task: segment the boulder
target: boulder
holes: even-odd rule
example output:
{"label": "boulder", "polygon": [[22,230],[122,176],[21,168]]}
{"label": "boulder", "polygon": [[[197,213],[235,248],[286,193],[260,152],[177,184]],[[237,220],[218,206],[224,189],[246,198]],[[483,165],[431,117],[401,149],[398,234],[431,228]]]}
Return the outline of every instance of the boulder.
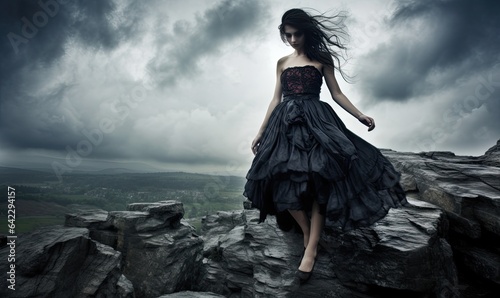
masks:
{"label": "boulder", "polygon": [[[121,296],[117,283],[127,281],[122,275],[120,265],[121,253],[108,246],[95,241],[90,238],[88,229],[82,228],[55,226],[39,228],[16,239],[15,256],[15,263],[7,263],[7,258],[0,259],[1,268],[9,268],[10,264],[15,264],[15,291],[8,289],[7,280],[3,277],[0,281],[0,296],[5,297],[130,297],[123,291]],[[0,249],[0,254],[6,257],[9,253],[9,245]]]}
{"label": "boulder", "polygon": [[[182,202],[168,200],[158,202],[129,204],[126,211],[121,211],[85,210],[67,215],[65,225],[70,226],[74,225],[87,228],[91,231],[90,236],[95,238],[95,240],[110,243],[112,247],[121,253],[123,257],[122,273],[131,283],[136,297],[154,297],[182,290],[189,290],[196,279],[201,266],[203,245],[194,228],[182,219],[184,212]],[[121,283],[124,292],[131,288],[125,283]]]}
{"label": "boulder", "polygon": [[453,259],[453,254],[450,246],[444,237],[447,231],[448,223],[444,212],[434,205],[407,197],[412,207],[392,209],[386,217],[369,227],[356,230],[345,233],[340,233],[326,229],[325,245],[332,258],[335,273],[339,280],[345,285],[355,286],[360,289],[384,291],[385,288],[388,297],[390,293],[396,293],[401,290],[420,293],[431,294],[435,297],[459,297],[457,287],[458,283],[457,274]]}
{"label": "boulder", "polygon": [[84,207],[73,207],[73,212],[65,214],[65,226],[72,227],[78,227],[87,228],[89,231],[89,236],[93,239],[101,243],[108,245],[116,248],[117,236],[116,230],[108,219],[109,212],[101,209]]}
{"label": "boulder", "polygon": [[129,280],[122,274],[119,279],[117,285],[117,296],[123,298],[135,298],[134,290],[133,285],[130,280]]}
{"label": "boulder", "polygon": [[496,167],[500,167],[500,140],[498,140],[496,144],[486,151],[484,155],[478,157],[478,160],[480,160],[482,164]]}
{"label": "boulder", "polygon": [[302,235],[291,232],[283,232],[277,227],[274,216],[268,216],[265,222],[258,224],[258,210],[246,210],[207,216],[203,221],[204,255],[204,266],[198,284],[198,288],[229,296],[237,293],[242,297],[322,297],[352,297],[369,294],[374,289],[389,295],[396,293],[414,293],[431,294],[437,297],[459,297],[456,289],[457,277],[450,246],[443,237],[447,228],[447,222],[443,212],[437,207],[425,202],[409,199],[413,206],[391,210],[385,218],[369,228],[342,234],[324,228],[314,272],[307,284],[300,286],[295,274],[297,269],[302,248]]}
{"label": "boulder", "polygon": [[453,250],[458,266],[474,273],[479,277],[500,285],[500,235],[500,141],[483,155],[478,157],[468,156],[458,156],[450,152],[433,152],[407,153],[388,150],[383,153],[407,179],[403,179],[403,188],[419,199],[433,204],[443,209],[449,219],[450,231],[448,238]]}

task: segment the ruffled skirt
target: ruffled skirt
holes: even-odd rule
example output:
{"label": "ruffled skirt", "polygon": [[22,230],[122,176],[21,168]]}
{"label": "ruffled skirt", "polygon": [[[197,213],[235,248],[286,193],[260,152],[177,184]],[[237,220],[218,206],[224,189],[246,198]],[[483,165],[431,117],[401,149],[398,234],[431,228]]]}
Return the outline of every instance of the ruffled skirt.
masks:
{"label": "ruffled skirt", "polygon": [[369,226],[386,215],[391,207],[397,207],[408,204],[404,191],[399,183],[400,175],[378,149],[352,132],[348,130],[329,104],[319,100],[319,95],[302,95],[288,98],[276,106],[271,115],[262,137],[258,151],[246,176],[247,180],[243,194],[252,202],[252,206],[260,210],[260,222],[264,221],[268,214],[277,216],[278,223],[281,229],[288,230],[292,227],[292,219],[287,209],[311,211],[314,199],[318,202],[321,214],[325,215],[325,225],[345,231],[364,226]]}

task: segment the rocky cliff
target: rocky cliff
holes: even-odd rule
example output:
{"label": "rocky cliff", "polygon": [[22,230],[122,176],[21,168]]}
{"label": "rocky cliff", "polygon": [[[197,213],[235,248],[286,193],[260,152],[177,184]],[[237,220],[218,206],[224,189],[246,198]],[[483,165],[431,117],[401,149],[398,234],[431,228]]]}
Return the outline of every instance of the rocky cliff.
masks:
{"label": "rocky cliff", "polygon": [[391,151],[384,151],[384,155],[388,157],[398,170],[403,173],[403,185],[407,193],[420,200],[434,204],[443,210],[449,222],[449,231],[446,238],[453,249],[454,259],[460,273],[474,279],[478,278],[482,283],[482,287],[495,289],[497,294],[500,288],[500,144],[500,140],[480,157],[464,156],[457,156],[451,152],[436,152],[406,153]]}
{"label": "rocky cliff", "polygon": [[[130,204],[127,211],[108,211],[93,209],[83,209],[67,215],[65,225],[40,228],[17,239],[16,248],[16,291],[8,290],[6,278],[0,279],[0,296],[5,297],[272,297],[487,297],[500,290],[500,141],[480,157],[455,156],[452,152],[405,153],[388,150],[382,151],[403,175],[402,183],[412,206],[399,209],[392,209],[386,217],[370,227],[346,233],[324,229],[316,267],[309,283],[300,286],[294,274],[298,264],[301,251],[302,236],[298,233],[281,231],[276,227],[275,218],[270,215],[265,223],[258,224],[258,210],[247,209],[214,214],[203,218],[200,234],[182,219],[184,212],[182,203],[169,200],[153,203]],[[7,268],[8,245],[0,248],[1,268]]]}

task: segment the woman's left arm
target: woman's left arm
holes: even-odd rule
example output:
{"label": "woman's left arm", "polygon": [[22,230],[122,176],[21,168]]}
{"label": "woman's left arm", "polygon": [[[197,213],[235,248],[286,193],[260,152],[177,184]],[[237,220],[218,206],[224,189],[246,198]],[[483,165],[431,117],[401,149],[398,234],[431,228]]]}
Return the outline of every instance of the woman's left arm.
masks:
{"label": "woman's left arm", "polygon": [[375,123],[374,119],[360,112],[341,91],[334,74],[334,69],[332,66],[324,65],[323,68],[323,73],[325,80],[326,84],[330,91],[332,97],[335,102],[361,122],[365,125],[369,127],[368,130],[369,132],[375,128]]}

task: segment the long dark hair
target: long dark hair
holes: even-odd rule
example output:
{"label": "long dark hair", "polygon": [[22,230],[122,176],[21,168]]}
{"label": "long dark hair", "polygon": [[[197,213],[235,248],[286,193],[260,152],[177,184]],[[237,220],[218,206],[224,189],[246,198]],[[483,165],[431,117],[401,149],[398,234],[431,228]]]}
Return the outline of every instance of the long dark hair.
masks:
{"label": "long dark hair", "polygon": [[[302,9],[294,8],[285,12],[282,17],[282,22],[278,27],[283,42],[287,43],[285,35],[285,24],[293,27],[300,31],[304,32],[305,38],[304,50],[306,55],[309,59],[318,61],[323,64],[329,65],[340,72],[346,82],[350,82],[351,78],[341,68],[341,63],[340,58],[346,61],[348,59],[341,54],[343,49],[345,53],[347,49],[344,43],[349,37],[344,24],[344,21],[347,16],[347,12],[340,12],[330,17],[324,14],[312,15]],[[337,61],[338,67],[334,65],[332,57]],[[332,49],[332,47],[337,47],[339,52]]]}

